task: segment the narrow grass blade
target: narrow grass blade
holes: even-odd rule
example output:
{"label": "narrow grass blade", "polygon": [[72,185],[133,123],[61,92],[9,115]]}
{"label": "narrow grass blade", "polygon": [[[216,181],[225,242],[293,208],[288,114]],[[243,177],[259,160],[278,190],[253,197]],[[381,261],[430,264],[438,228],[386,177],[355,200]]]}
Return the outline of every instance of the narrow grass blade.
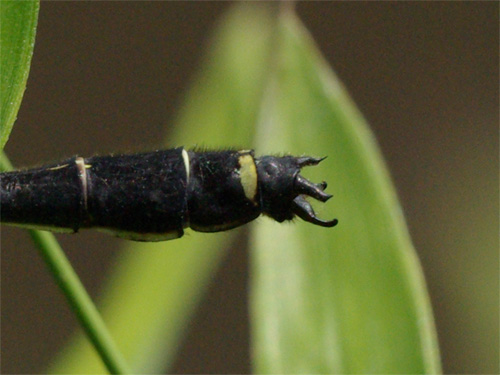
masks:
{"label": "narrow grass blade", "polygon": [[[196,306],[211,280],[227,248],[238,234],[239,230],[214,234],[201,234],[188,231],[182,239],[153,244],[127,243],[125,252],[101,298],[105,318],[110,321],[110,329],[137,373],[157,373],[172,364],[179,343]],[[271,36],[273,32],[272,19],[268,7],[257,8],[243,4],[233,9],[220,24],[201,72],[194,80],[192,89],[188,93],[185,105],[178,116],[175,134],[169,137],[167,146],[250,147],[255,122],[258,116],[260,101],[272,49]],[[102,373],[104,369],[83,337],[79,336],[62,354],[51,368],[49,372],[62,373]]]}
{"label": "narrow grass blade", "polygon": [[[58,285],[66,298],[68,303],[73,310],[86,334],[86,338],[91,341],[95,350],[99,353],[100,359],[109,372],[115,374],[125,374],[130,373],[127,363],[116,345],[94,304],[71,265],[53,234],[45,231],[29,230],[30,235],[49,269],[55,281]],[[3,151],[0,151],[0,171],[9,171],[13,169],[12,165]]]}
{"label": "narrow grass blade", "polygon": [[440,373],[440,368],[436,334],[424,280],[395,192],[373,136],[342,85],[321,57],[314,44],[292,12],[286,12],[281,19],[280,35],[276,50],[274,72],[264,99],[256,143],[260,150],[329,157],[318,166],[303,170],[315,182],[328,181],[328,192],[335,196],[326,204],[318,208],[320,216],[326,219],[339,218],[339,226],[329,229],[318,227],[297,220],[297,224],[281,225],[267,221],[256,224],[252,244],[252,341],[254,373],[361,373],[368,374],[385,373]]}
{"label": "narrow grass blade", "polygon": [[39,1],[0,1],[0,8],[0,128],[0,151],[7,141],[19,109],[26,85],[34,45],[39,7]]}
{"label": "narrow grass blade", "polygon": [[[0,3],[0,88],[1,92],[0,133],[0,171],[7,171],[12,169],[12,165],[2,150],[7,140],[17,115],[26,85],[33,50],[39,7],[39,1],[9,1]],[[41,255],[78,318],[84,330],[92,342],[109,372],[119,374],[129,373],[127,365],[116,346],[98,312],[55,238],[51,233],[41,231],[29,230],[31,235]]]}

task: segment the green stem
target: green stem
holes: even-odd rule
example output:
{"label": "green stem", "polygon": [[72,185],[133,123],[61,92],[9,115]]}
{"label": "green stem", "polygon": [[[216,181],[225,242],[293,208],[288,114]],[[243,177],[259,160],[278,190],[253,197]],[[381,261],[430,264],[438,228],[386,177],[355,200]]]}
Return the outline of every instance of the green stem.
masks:
{"label": "green stem", "polygon": [[13,167],[3,150],[1,151],[0,152],[0,171],[8,171],[13,170]]}
{"label": "green stem", "polygon": [[[103,361],[109,372],[113,374],[124,374],[131,373],[126,362],[111,336],[103,320],[64,253],[54,236],[50,233],[44,231],[30,230],[30,235],[37,246],[42,257],[51,271],[56,282],[59,286],[79,320],[81,324]],[[0,155],[0,170],[5,171],[13,168],[3,151]]]}

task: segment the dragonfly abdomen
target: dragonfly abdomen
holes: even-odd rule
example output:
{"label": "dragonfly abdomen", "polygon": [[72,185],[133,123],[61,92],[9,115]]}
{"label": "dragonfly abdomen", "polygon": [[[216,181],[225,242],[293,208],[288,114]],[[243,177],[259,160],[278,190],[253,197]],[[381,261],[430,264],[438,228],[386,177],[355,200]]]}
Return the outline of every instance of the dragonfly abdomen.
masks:
{"label": "dragonfly abdomen", "polygon": [[338,220],[324,221],[318,218],[305,198],[309,196],[323,202],[332,197],[325,192],[326,183],[315,184],[302,177],[299,173],[302,167],[316,165],[324,158],[281,156],[264,156],[256,159],[252,150],[188,151],[180,147],[174,149],[129,155],[98,156],[87,158],[75,157],[56,164],[24,171],[0,173],[1,221],[6,224],[57,231],[77,231],[82,228],[95,228],[129,239],[145,241],[157,241],[177,238],[182,236],[186,227],[202,232],[214,232],[228,230],[253,220],[263,213],[280,222],[291,220],[296,216],[316,225],[327,227],[335,226]]}

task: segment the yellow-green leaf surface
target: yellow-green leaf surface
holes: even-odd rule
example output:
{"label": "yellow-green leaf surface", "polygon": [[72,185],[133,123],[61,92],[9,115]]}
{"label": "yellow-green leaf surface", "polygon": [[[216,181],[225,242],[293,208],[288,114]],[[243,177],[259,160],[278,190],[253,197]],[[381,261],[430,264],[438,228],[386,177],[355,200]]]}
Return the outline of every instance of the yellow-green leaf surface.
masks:
{"label": "yellow-green leaf surface", "polygon": [[[128,242],[125,254],[101,298],[100,309],[116,342],[136,373],[156,373],[172,363],[179,341],[197,303],[210,282],[225,251],[240,231],[236,230],[217,234],[201,234],[187,230],[185,236],[178,240],[146,244]],[[186,98],[186,104],[178,116],[176,132],[167,139],[166,147],[184,145],[188,147],[199,146],[207,147],[250,146],[258,113],[272,47],[273,19],[268,8],[244,6],[236,8],[223,19],[211,43],[211,48],[199,74]],[[78,336],[51,367],[50,372],[61,373],[107,373],[100,360],[84,336]]]}
{"label": "yellow-green leaf surface", "polygon": [[[331,229],[317,227],[299,220],[294,224],[278,224],[262,218],[251,226],[252,267],[251,276],[252,362],[256,373],[434,373],[440,371],[433,321],[422,275],[392,185],[373,138],[364,121],[294,15],[286,12],[279,18],[262,3],[237,5],[220,24],[207,57],[186,98],[186,104],[179,115],[175,133],[169,137],[167,146],[254,147],[259,155],[271,153],[309,154],[329,157],[318,166],[305,169],[302,174],[316,182],[326,180],[334,197],[326,205],[316,205],[319,215],[326,219],[339,218],[339,225]],[[116,341],[137,373],[158,372],[171,363],[184,329],[228,246],[240,232],[236,230],[217,234],[201,234],[190,231],[183,239],[156,244],[128,244],[126,252],[102,297],[100,305]],[[50,370],[61,373],[101,373],[105,370],[85,338],[77,337]]]}
{"label": "yellow-green leaf surface", "polygon": [[340,374],[439,373],[440,367],[435,330],[428,297],[417,257],[411,243],[393,187],[374,139],[363,119],[299,22],[290,11],[281,16],[274,68],[263,102],[256,143],[261,149],[329,157],[318,166],[302,172],[316,182],[328,181],[328,191],[335,196],[325,206],[319,207],[320,215],[326,219],[339,218],[338,226],[331,229],[300,223],[288,225],[266,222],[254,227],[255,232],[252,238],[252,338],[254,373],[317,373]]}
{"label": "yellow-green leaf surface", "polygon": [[0,8],[0,107],[0,151],[7,141],[13,125],[25,90],[34,44],[39,6],[38,1],[0,1]]}

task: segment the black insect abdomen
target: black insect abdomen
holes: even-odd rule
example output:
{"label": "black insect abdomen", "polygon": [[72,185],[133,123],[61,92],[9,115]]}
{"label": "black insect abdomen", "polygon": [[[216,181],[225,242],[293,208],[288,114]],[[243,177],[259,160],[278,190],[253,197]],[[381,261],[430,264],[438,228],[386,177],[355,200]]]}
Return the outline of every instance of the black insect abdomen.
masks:
{"label": "black insect abdomen", "polygon": [[78,169],[73,158],[53,165],[51,165],[25,171],[7,172],[2,174],[0,194],[1,198],[1,218],[3,222],[22,223],[42,228],[53,227],[75,231],[79,228],[84,212],[83,198],[80,180],[78,176]]}
{"label": "black insect abdomen", "polygon": [[[125,237],[140,238],[141,234],[151,237],[156,235],[174,238],[182,236],[186,206],[186,168],[182,155],[182,148],[143,154],[108,157],[91,157],[84,162],[88,165],[88,210],[90,217],[90,226],[95,226],[118,232],[122,232]],[[138,235],[127,235],[132,232]]]}
{"label": "black insect abdomen", "polygon": [[178,238],[183,235],[183,229],[187,227],[203,232],[215,232],[230,229],[252,221],[263,213],[279,222],[292,219],[295,215],[310,223],[324,227],[333,227],[338,223],[336,219],[326,221],[317,217],[306,196],[324,202],[333,197],[325,192],[326,182],[315,184],[298,174],[303,167],[317,165],[325,158],[282,156],[264,156],[255,160],[253,151],[185,151],[182,147],[170,150],[131,155],[124,155],[87,158],[76,157],[57,164],[29,170],[0,173],[1,216],[0,221],[7,224],[57,231],[77,231],[81,228],[96,228],[130,239],[144,241],[157,241]]}
{"label": "black insect abdomen", "polygon": [[[249,152],[227,151],[216,151],[212,152],[189,152],[190,164],[190,174],[188,188],[188,210],[190,227],[195,230],[205,232],[212,232],[230,229],[251,221],[258,217],[261,211],[258,202],[258,195],[256,194],[253,201],[248,198],[242,185],[242,167],[240,163],[242,155],[248,156],[254,164],[253,158]],[[257,185],[257,175],[255,174],[250,178],[254,178]]]}

